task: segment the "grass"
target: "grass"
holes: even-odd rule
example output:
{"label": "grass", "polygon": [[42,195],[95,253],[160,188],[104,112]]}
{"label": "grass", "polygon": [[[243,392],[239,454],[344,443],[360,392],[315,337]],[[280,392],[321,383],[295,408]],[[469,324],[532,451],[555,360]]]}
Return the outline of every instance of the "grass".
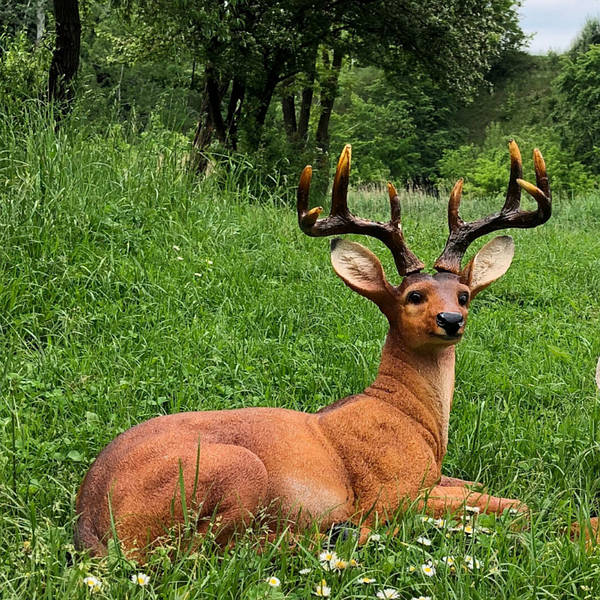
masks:
{"label": "grass", "polygon": [[[351,539],[338,542],[337,553],[362,565],[336,573],[324,571],[308,538],[293,551],[280,541],[258,552],[252,535],[224,554],[215,553],[209,538],[193,555],[156,553],[146,568],[151,583],[140,588],[129,581],[138,569],[115,553],[100,561],[73,552],[74,496],[86,470],[99,451],[120,432],[152,416],[179,411],[265,405],[311,411],[361,389],[373,381],[386,328],[378,309],[346,288],[331,271],[326,241],[300,235],[291,205],[292,188],[280,195],[261,183],[261,178],[241,167],[198,185],[181,168],[187,150],[178,137],[158,131],[137,138],[118,126],[94,137],[75,124],[58,133],[36,120],[21,128],[0,118],[0,523],[0,586],[4,598],[83,598],[90,594],[82,580],[89,572],[103,581],[97,598],[310,598],[323,577],[334,598],[373,598],[382,587],[398,588],[401,598],[586,598],[600,594],[600,552],[588,554],[561,534],[572,518],[584,518],[598,509],[600,458],[597,427],[600,408],[592,376],[600,349],[600,196],[556,198],[552,221],[537,230],[513,232],[518,250],[510,272],[474,301],[466,338],[458,348],[457,379],[445,473],[484,482],[494,494],[522,498],[533,510],[528,531],[514,531],[508,522],[481,521],[492,533],[469,536],[422,522],[417,515],[398,516],[399,535],[358,549]],[[440,252],[446,237],[445,201],[410,197],[404,203],[404,225],[411,247],[430,265]],[[358,214],[384,219],[386,198],[353,194],[350,201]],[[499,200],[465,200],[465,218],[493,211]],[[361,240],[377,252],[394,281],[390,253],[376,242]],[[459,558],[469,553],[482,561],[479,569],[462,568]],[[455,575],[440,560],[446,554],[458,557]],[[433,560],[437,573],[427,578],[419,568]],[[361,586],[356,580],[366,574],[378,583]],[[272,575],[282,580],[279,589],[264,583]],[[430,547],[415,542],[424,535],[433,541]]]}

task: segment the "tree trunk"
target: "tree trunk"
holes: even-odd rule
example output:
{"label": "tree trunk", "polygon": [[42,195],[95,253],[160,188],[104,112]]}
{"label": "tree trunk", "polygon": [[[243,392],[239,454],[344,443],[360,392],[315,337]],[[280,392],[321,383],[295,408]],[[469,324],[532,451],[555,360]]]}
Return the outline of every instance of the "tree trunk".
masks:
{"label": "tree trunk", "polygon": [[285,131],[289,142],[296,142],[297,126],[295,100],[295,96],[291,88],[291,87],[294,82],[293,78],[286,80],[282,87],[282,99],[281,97],[282,113]]}
{"label": "tree trunk", "polygon": [[206,65],[206,76],[205,91],[208,104],[208,114],[217,137],[221,143],[225,144],[226,140],[226,129],[221,112],[221,105],[223,93],[222,87],[220,86],[213,65]]}
{"label": "tree trunk", "polygon": [[42,40],[45,30],[46,15],[45,12],[46,0],[37,0],[36,11],[36,45],[39,45]]}
{"label": "tree trunk", "polygon": [[49,71],[48,92],[49,101],[58,101],[61,105],[61,112],[67,112],[74,98],[74,92],[73,81],[79,67],[81,26],[79,13],[78,0],[54,0],[54,9],[56,25],[56,44]]}
{"label": "tree trunk", "polygon": [[311,60],[310,67],[306,74],[307,76],[307,81],[301,93],[301,103],[298,121],[297,136],[298,140],[302,146],[306,145],[308,139],[309,123],[314,91],[314,82],[316,75],[316,63],[317,49],[315,48],[314,53]]}
{"label": "tree trunk", "polygon": [[[337,49],[334,52],[328,76],[322,83],[321,96],[321,112],[316,133],[316,140],[317,148],[322,159],[322,166],[328,165],[328,155],[330,138],[328,129],[334,103],[337,95],[339,73],[341,68],[343,57],[343,53]],[[323,60],[326,65],[329,65],[329,53],[325,50],[323,53]]]}
{"label": "tree trunk", "polygon": [[227,130],[227,143],[233,150],[237,150],[237,137],[239,117],[240,117],[245,94],[245,86],[241,79],[237,76],[234,76],[228,107],[226,122]]}

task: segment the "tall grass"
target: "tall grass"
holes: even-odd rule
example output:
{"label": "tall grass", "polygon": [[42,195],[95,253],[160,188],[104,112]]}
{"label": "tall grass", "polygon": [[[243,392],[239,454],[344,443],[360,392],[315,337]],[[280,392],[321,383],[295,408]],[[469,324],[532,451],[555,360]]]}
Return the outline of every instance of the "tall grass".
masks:
{"label": "tall grass", "polygon": [[[188,147],[182,137],[156,129],[142,136],[116,125],[99,134],[68,122],[59,132],[37,115],[18,128],[7,116],[0,117],[0,387],[0,585],[4,598],[75,598],[87,595],[82,576],[91,571],[105,582],[100,597],[219,598],[310,597],[324,575],[334,597],[373,597],[382,586],[400,588],[402,599],[422,594],[438,598],[580,598],[600,593],[599,554],[588,555],[560,534],[571,518],[584,518],[597,508],[600,467],[597,426],[600,410],[593,380],[594,364],[600,353],[600,196],[556,198],[553,219],[540,229],[513,232],[518,250],[508,274],[473,302],[466,338],[458,348],[457,381],[445,473],[482,481],[494,494],[521,498],[533,509],[530,529],[517,533],[504,523],[490,523],[492,535],[448,537],[413,516],[399,519],[400,535],[360,550],[347,540],[337,550],[360,560],[361,569],[324,574],[308,541],[292,551],[283,543],[257,553],[251,537],[223,555],[212,551],[209,540],[196,554],[173,559],[157,552],[149,566],[151,585],[142,589],[128,582],[134,566],[114,558],[94,562],[72,552],[75,491],[91,461],[116,434],[152,416],[178,411],[264,405],[311,411],[367,386],[374,377],[386,328],[378,309],[343,286],[330,269],[326,241],[307,238],[299,233],[292,204],[294,193],[252,174],[251,165],[235,164],[228,171],[199,183],[185,172]],[[411,247],[430,265],[440,252],[446,237],[445,200],[415,198],[404,201],[403,222]],[[406,571],[443,555],[466,553],[480,557],[481,570],[459,569],[454,576],[439,563],[434,578]],[[360,215],[386,219],[386,196],[351,194],[352,208]],[[496,210],[501,199],[464,200],[466,219]],[[388,252],[376,242],[362,239],[381,256],[391,281],[397,281]],[[357,585],[358,572],[376,577],[379,587]],[[270,574],[282,579],[281,588],[270,588],[262,582]],[[414,543],[425,532],[435,542],[430,548]]]}

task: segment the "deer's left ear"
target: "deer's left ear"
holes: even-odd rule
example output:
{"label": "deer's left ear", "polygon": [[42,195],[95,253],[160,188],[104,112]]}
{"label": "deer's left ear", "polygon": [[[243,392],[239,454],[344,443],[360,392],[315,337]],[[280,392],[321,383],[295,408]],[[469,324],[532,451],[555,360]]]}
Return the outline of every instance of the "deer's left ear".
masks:
{"label": "deer's left ear", "polygon": [[471,293],[471,297],[473,297],[503,275],[509,268],[514,255],[514,242],[511,236],[499,236],[487,243],[465,267],[460,274],[461,282],[469,286]]}
{"label": "deer's left ear", "polygon": [[352,289],[361,295],[366,297],[372,301],[390,318],[395,296],[394,288],[386,280],[382,265],[376,255],[365,247],[358,243],[336,238],[331,241],[331,261],[336,274]]}

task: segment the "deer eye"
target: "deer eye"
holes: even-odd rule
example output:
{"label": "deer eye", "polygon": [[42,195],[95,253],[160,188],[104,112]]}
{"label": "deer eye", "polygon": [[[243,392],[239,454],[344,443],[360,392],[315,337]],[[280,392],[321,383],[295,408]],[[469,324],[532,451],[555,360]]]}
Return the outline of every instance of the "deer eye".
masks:
{"label": "deer eye", "polygon": [[419,304],[425,301],[425,296],[420,292],[416,291],[412,291],[408,293],[407,298],[406,298],[408,303],[415,304]]}
{"label": "deer eye", "polygon": [[469,294],[466,292],[461,292],[458,296],[458,301],[461,306],[465,306],[467,303],[469,299]]}

